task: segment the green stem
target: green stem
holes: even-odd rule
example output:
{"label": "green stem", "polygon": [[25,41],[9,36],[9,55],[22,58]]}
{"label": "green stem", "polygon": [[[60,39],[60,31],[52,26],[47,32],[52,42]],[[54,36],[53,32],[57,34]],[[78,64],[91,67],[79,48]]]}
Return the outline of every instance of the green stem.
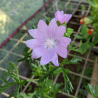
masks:
{"label": "green stem", "polygon": [[30,80],[26,80],[30,82],[31,81],[38,81],[40,79],[28,79]]}
{"label": "green stem", "polygon": [[56,66],[51,69],[53,70],[51,70],[45,74],[42,78],[37,81],[40,82],[45,80],[43,79],[45,79],[50,75],[54,72],[52,71],[54,71],[58,68],[60,67],[56,67]]}
{"label": "green stem", "polygon": [[[66,73],[62,65],[60,65],[62,69],[63,74],[65,83],[67,82],[65,77],[67,76],[65,76],[66,74]],[[66,84],[65,86],[65,90],[67,88]]]}
{"label": "green stem", "polygon": [[[60,67],[56,67],[56,66],[51,69],[53,70],[48,71],[42,78],[37,81],[40,82],[44,81],[44,79],[45,79],[50,75],[54,72],[52,71],[54,71],[58,68]],[[63,63],[65,59],[63,59],[63,60],[59,65],[61,66]]]}

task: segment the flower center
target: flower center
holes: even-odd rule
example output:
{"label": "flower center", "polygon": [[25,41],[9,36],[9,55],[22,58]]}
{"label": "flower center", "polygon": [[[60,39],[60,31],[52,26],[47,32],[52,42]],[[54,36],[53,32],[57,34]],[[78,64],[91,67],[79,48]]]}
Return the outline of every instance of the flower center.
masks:
{"label": "flower center", "polygon": [[54,47],[54,45],[55,41],[51,39],[47,39],[49,40],[46,40],[46,44],[47,48],[52,47],[50,46]]}

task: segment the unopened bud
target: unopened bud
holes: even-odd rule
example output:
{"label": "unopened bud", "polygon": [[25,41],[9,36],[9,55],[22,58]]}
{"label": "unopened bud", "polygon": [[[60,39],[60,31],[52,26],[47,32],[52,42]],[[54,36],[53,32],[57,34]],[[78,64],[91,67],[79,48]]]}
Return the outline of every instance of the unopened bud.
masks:
{"label": "unopened bud", "polygon": [[84,19],[83,17],[80,21],[80,24],[84,24]]}
{"label": "unopened bud", "polygon": [[90,35],[92,35],[92,33],[94,30],[93,29],[89,29],[87,33]]}
{"label": "unopened bud", "polygon": [[88,17],[83,18],[80,20],[80,24],[85,24],[83,23],[87,24],[91,24],[93,21],[93,17],[88,16]]}

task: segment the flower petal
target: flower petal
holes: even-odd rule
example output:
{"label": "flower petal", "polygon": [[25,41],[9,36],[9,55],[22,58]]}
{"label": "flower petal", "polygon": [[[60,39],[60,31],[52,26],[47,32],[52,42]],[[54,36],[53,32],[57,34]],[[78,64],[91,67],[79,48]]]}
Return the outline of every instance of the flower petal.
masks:
{"label": "flower petal", "polygon": [[61,11],[62,14],[64,14],[64,11]]}
{"label": "flower petal", "polygon": [[47,64],[52,60],[54,53],[55,53],[53,48],[48,48],[41,58],[40,64],[43,65]]}
{"label": "flower petal", "polygon": [[44,39],[48,37],[48,27],[46,23],[42,20],[40,20],[38,24],[38,32],[40,33],[38,33],[42,39]]}
{"label": "flower petal", "polygon": [[70,43],[71,39],[66,37],[61,37],[60,39],[56,40],[56,43],[54,47],[55,47],[55,50],[61,57],[66,58],[67,58],[67,45]]}
{"label": "flower petal", "polygon": [[[55,40],[63,36],[66,28],[64,27],[66,26],[59,26],[58,28],[56,21],[54,19],[50,22],[48,30],[49,36],[51,38]],[[53,24],[54,24],[54,25],[53,26]]]}
{"label": "flower petal", "polygon": [[70,19],[72,16],[71,14],[65,14],[65,23],[67,23]]}
{"label": "flower petal", "polygon": [[37,39],[33,39],[25,41],[26,46],[30,48],[31,49],[35,49],[37,47],[41,47],[45,48],[45,45],[43,40],[37,40],[39,39],[35,40]]}
{"label": "flower petal", "polygon": [[64,35],[66,27],[65,29],[65,26],[58,26],[60,27],[56,27],[56,31],[54,33],[54,39],[58,39]]}
{"label": "flower petal", "polygon": [[58,28],[56,21],[54,17],[50,22],[48,28],[48,35],[50,38],[54,38],[56,30],[57,26]]}
{"label": "flower petal", "polygon": [[59,48],[56,48],[56,51],[61,57],[66,58],[67,58],[67,50],[65,46],[64,48],[62,44]]}
{"label": "flower petal", "polygon": [[40,31],[39,33],[38,29],[32,29],[27,31],[29,32],[29,33],[33,38],[41,40]]}
{"label": "flower petal", "polygon": [[36,38],[36,33],[37,35],[36,30],[38,29],[31,29],[27,31],[29,32],[29,34],[34,38]]}
{"label": "flower petal", "polygon": [[37,46],[34,50],[33,48],[33,51],[31,55],[31,58],[35,58],[36,59],[40,57],[45,53],[46,49],[44,47],[40,46],[38,48]]}
{"label": "flower petal", "polygon": [[49,27],[51,30],[55,27],[57,27],[57,24],[55,18],[54,18],[50,21],[49,26]]}
{"label": "flower petal", "polygon": [[65,12],[62,11],[57,11],[55,14],[55,18],[57,22],[59,20],[61,24],[64,22],[65,16],[63,13]]}
{"label": "flower petal", "polygon": [[57,53],[56,52],[53,56],[52,61],[51,59],[52,63],[56,66],[59,66]]}
{"label": "flower petal", "polygon": [[67,37],[63,37],[59,39],[61,43],[64,43],[65,45],[69,45],[69,44],[71,41],[71,39]]}
{"label": "flower petal", "polygon": [[31,39],[26,41],[25,42],[26,46],[30,48],[31,49],[33,49],[34,45],[35,47],[36,41],[35,39]]}

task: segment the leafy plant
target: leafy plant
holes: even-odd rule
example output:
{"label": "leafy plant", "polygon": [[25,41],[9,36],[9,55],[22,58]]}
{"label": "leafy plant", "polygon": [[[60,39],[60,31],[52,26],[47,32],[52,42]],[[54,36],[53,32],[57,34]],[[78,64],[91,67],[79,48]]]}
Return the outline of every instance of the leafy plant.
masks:
{"label": "leafy plant", "polygon": [[[15,92],[9,96],[9,97],[13,96],[17,98],[28,98],[32,97],[39,98],[55,98],[56,95],[58,91],[64,92],[68,94],[73,91],[73,87],[71,82],[66,74],[70,72],[69,69],[64,69],[63,65],[70,64],[75,64],[81,62],[79,61],[83,61],[81,59],[76,57],[76,55],[74,55],[72,59],[69,59],[65,58],[67,55],[67,51],[66,51],[65,52],[62,48],[66,48],[66,50],[67,50],[67,45],[65,46],[64,46],[66,43],[69,44],[71,40],[70,37],[73,31],[73,29],[69,28],[67,28],[67,25],[64,23],[69,21],[69,17],[68,20],[65,20],[65,15],[63,14],[63,24],[60,20],[56,22],[53,18],[52,22],[50,24],[48,23],[52,20],[50,18],[46,17],[45,18],[46,23],[50,25],[48,26],[45,26],[45,22],[41,20],[40,20],[37,27],[41,29],[32,30],[29,32],[35,39],[32,40],[36,40],[37,43],[36,44],[31,41],[31,40],[25,42],[28,47],[30,48],[35,47],[33,50],[28,50],[30,49],[26,48],[26,52],[23,55],[25,56],[21,59],[16,61],[20,62],[29,61],[29,63],[28,63],[31,67],[32,73],[36,78],[36,75],[38,79],[34,79],[20,80],[19,75],[18,69],[17,68],[15,64],[11,63],[9,64],[11,65],[8,69],[8,71],[5,71],[2,76],[2,80],[5,84],[4,86],[0,86],[1,91],[0,93],[1,93],[6,89],[11,86],[16,84],[17,86]],[[35,88],[33,93],[26,94],[22,93],[19,94],[19,89],[22,89],[22,85],[23,87],[27,81],[35,81],[38,83],[36,88]],[[57,84],[57,83],[53,85],[53,76],[61,73],[63,74],[64,82],[64,89],[59,89],[59,87],[63,84]],[[71,43],[68,47],[68,49],[78,52],[82,52],[77,48],[79,47],[71,47],[75,44],[73,43]],[[60,54],[63,54],[63,51],[65,54],[61,57],[64,57],[63,61],[58,61],[58,58],[57,53],[59,54],[60,51]],[[9,82],[5,80],[7,79],[3,77],[3,76],[6,76],[12,78],[13,82]],[[55,32],[56,29],[58,33],[58,35],[56,39],[55,37],[56,36],[52,36],[52,33]],[[59,52],[55,52],[55,48],[60,46],[61,47],[62,51],[58,50]],[[44,45],[48,48],[43,52],[41,51],[40,50],[40,49],[43,50],[42,45]],[[40,56],[42,61],[42,67],[39,63],[39,59],[37,59],[35,58],[39,58]],[[52,59],[51,58],[50,53],[51,55],[54,51],[55,53]],[[45,32],[47,36],[47,39],[44,40],[43,38],[46,38],[44,35]],[[51,30],[49,31],[51,31],[49,35],[48,28],[49,27],[49,29],[53,29],[53,31]],[[48,30],[44,32],[43,31],[45,28],[43,28],[44,26],[46,27],[46,30]],[[39,42],[40,38],[43,39],[39,45]],[[63,41],[63,37],[65,42],[61,41],[60,37],[60,35]],[[34,32],[33,33],[35,32],[35,36],[34,36],[30,33]],[[35,51],[39,53],[36,54],[34,51],[37,49],[39,51]],[[50,47],[53,47],[51,48],[53,52],[49,51]],[[42,35],[40,32],[38,32],[36,33],[36,31],[39,31],[43,32]],[[32,25],[32,28],[35,29],[35,27],[36,26]],[[67,17],[71,16],[70,17],[70,19],[72,15],[68,15],[67,13]],[[53,28],[53,24],[56,28],[55,30]],[[50,76],[52,76],[52,80],[50,80]],[[62,15],[62,12],[59,11],[58,16],[60,12]],[[62,30],[61,34],[59,34],[60,32],[60,30]],[[31,88],[30,86],[28,90],[31,90]],[[36,35],[36,34],[38,34],[38,39]],[[34,60],[32,59],[33,58],[33,55],[35,59]],[[45,57],[43,56],[44,54],[45,51]],[[53,40],[52,37],[54,37],[55,38]],[[56,66],[51,66],[54,64]],[[57,45],[57,46],[55,46],[56,44],[57,41]],[[35,45],[33,46],[32,43],[33,43]],[[48,65],[43,65],[43,64],[47,64]],[[32,56],[32,58],[31,59],[31,54]],[[64,35],[64,36],[62,35],[63,33]],[[67,41],[65,40],[68,39]],[[59,43],[60,41],[60,44],[58,44]],[[42,31],[40,30],[42,29]],[[51,38],[50,37],[51,34]],[[48,57],[49,55],[49,59]],[[53,58],[53,62],[52,60]],[[62,27],[59,27],[60,26]],[[65,29],[66,28],[66,31]],[[55,33],[53,34],[54,35]],[[65,37],[67,38],[64,38]],[[33,54],[32,52],[33,51]],[[42,55],[39,55],[40,54]]]}
{"label": "leafy plant", "polygon": [[[9,96],[9,97],[13,96],[17,96],[18,92],[19,94],[19,90],[23,85],[24,87],[24,85],[26,82],[26,80],[20,80],[19,75],[18,68],[17,70],[16,64],[15,64],[11,62],[10,63],[9,62],[10,66],[7,71],[4,72],[1,77],[1,81],[6,84],[4,86],[0,86],[0,94],[5,90],[10,87],[14,85],[18,85],[17,86],[14,93]],[[14,81],[10,82],[7,81],[5,76],[7,76],[7,77],[12,79]]]}
{"label": "leafy plant", "polygon": [[59,89],[62,84],[55,83],[57,84],[53,85],[52,83],[53,81],[48,80],[46,81],[42,82],[44,83],[39,83],[37,86],[39,87],[35,89],[33,93],[27,93],[29,94],[22,93],[18,94],[18,98],[35,98],[33,97],[42,98],[55,98],[56,95],[58,91],[62,91]]}
{"label": "leafy plant", "polygon": [[[97,14],[98,8],[98,4],[97,0],[94,0],[90,1],[92,0],[87,0],[87,1],[91,7],[92,8],[92,12],[90,16],[85,17],[80,20],[80,24],[83,24],[81,28],[80,35],[75,35],[77,34],[73,35],[78,39],[80,39],[81,44],[79,48],[79,49],[81,52],[81,54],[84,54],[90,46],[90,48],[91,48],[98,43],[98,33],[97,35],[98,29],[98,12]],[[81,42],[86,41],[83,43]]]}
{"label": "leafy plant", "polygon": [[31,60],[31,55],[32,51],[28,52],[29,50],[29,48],[25,48],[25,51],[27,52],[23,53],[23,57],[24,56],[22,59],[16,60],[19,62],[23,62],[27,60],[29,61],[29,64],[31,64],[32,58]]}
{"label": "leafy plant", "polygon": [[[61,72],[63,73],[64,81],[65,81],[64,84],[65,86],[63,90],[60,91],[65,92],[69,94],[71,90],[72,93],[73,87],[67,75],[67,74],[69,71],[68,69],[64,69],[62,65],[65,64],[74,64],[78,62],[78,61],[82,61],[80,60],[82,59],[76,58],[76,54],[71,60],[66,59],[66,58],[60,63],[60,67],[55,67],[57,66],[52,67],[51,65],[46,65],[40,66],[38,61],[34,61],[36,62],[34,63],[33,64],[31,60],[31,64],[30,62],[32,70],[33,71],[33,75],[37,76],[41,76],[40,77],[39,79],[23,80],[20,80],[19,77],[19,73],[17,68],[16,65],[10,62],[10,66],[11,65],[8,69],[8,71],[3,73],[2,76],[2,80],[5,84],[4,86],[0,86],[0,93],[1,93],[6,89],[16,84],[17,86],[17,87],[14,93],[9,96],[9,97],[13,96],[19,98],[18,95],[21,98],[24,96],[26,97],[27,95],[27,98],[31,96],[42,96],[42,98],[51,98],[53,98],[51,97],[56,98],[54,97],[59,90],[60,89],[57,89],[55,88],[58,88],[62,85],[60,84],[56,84],[53,86],[52,82],[54,81],[51,81],[48,79],[50,75],[62,73]],[[40,88],[36,89],[38,88],[35,89],[33,94],[27,94],[29,95],[23,94],[21,94],[19,95],[19,89],[22,88],[27,81],[37,81],[38,83],[38,85],[36,85]],[[13,82],[9,82],[5,79],[7,78],[4,78],[5,74],[8,78],[9,77],[13,79]],[[29,53],[25,53],[26,58],[30,57]],[[23,63],[25,59],[22,59],[18,61],[23,61]],[[56,90],[54,92],[54,89],[56,89]],[[44,94],[44,97],[43,96]]]}
{"label": "leafy plant", "polygon": [[97,98],[98,96],[98,90],[97,86],[91,85],[89,84],[86,86],[85,87],[88,92],[89,93],[94,97],[92,98]]}

